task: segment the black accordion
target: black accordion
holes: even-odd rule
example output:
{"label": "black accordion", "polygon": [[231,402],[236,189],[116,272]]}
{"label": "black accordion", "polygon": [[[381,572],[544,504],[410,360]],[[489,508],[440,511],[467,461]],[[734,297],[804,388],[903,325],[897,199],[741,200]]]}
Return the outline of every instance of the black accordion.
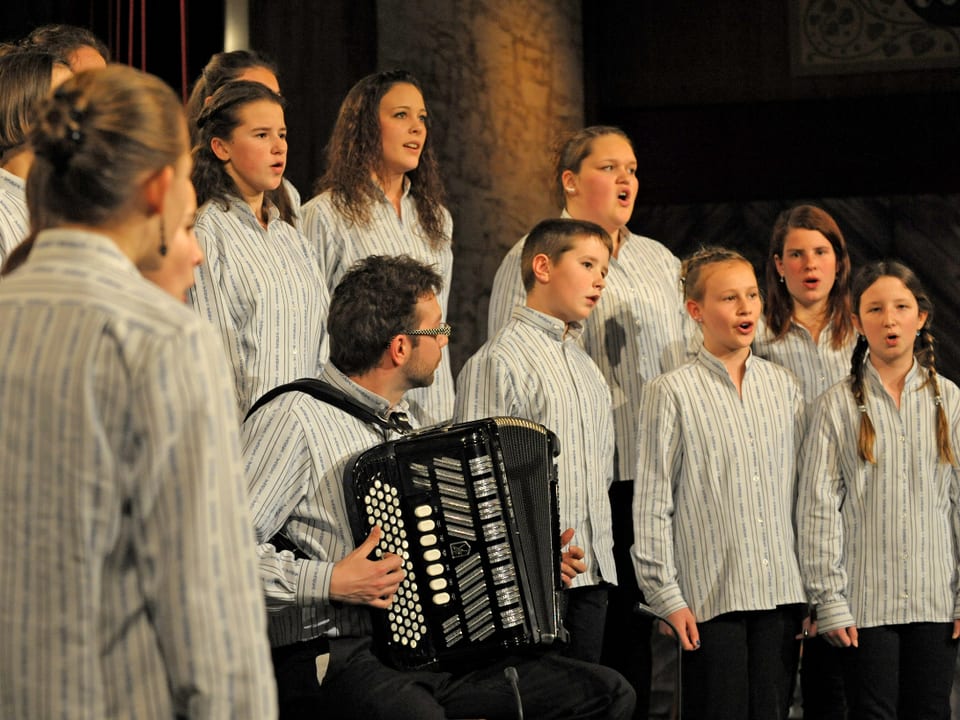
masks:
{"label": "black accordion", "polygon": [[376,556],[390,551],[402,557],[406,575],[389,610],[372,610],[375,648],[385,662],[399,669],[440,669],[532,645],[548,645],[568,638],[561,621],[560,536],[555,457],[559,451],[556,435],[541,425],[520,418],[499,417],[421,431],[375,447],[360,455],[346,471],[345,492],[355,542],[359,545],[377,524],[383,532]]}

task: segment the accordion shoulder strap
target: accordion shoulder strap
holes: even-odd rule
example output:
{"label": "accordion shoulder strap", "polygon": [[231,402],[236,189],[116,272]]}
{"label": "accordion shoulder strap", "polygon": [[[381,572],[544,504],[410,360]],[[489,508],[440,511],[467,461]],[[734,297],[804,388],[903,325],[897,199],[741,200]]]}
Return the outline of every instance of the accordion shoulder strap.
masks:
{"label": "accordion shoulder strap", "polygon": [[250,418],[255,412],[280,395],[290,392],[302,392],[310,395],[320,401],[334,406],[369,424],[375,425],[384,429],[393,429],[392,425],[346,394],[342,391],[326,382],[315,378],[302,378],[273,388],[258,399],[245,416],[244,421]]}
{"label": "accordion shoulder strap", "polygon": [[[358,418],[366,423],[389,429],[391,425],[334,386],[315,378],[302,378],[273,388],[260,397],[245,415],[244,422],[257,411],[277,397],[289,392],[302,392],[310,395],[320,401],[334,406]],[[289,550],[297,559],[309,559],[307,555],[281,531],[268,541],[273,544],[278,551]]]}

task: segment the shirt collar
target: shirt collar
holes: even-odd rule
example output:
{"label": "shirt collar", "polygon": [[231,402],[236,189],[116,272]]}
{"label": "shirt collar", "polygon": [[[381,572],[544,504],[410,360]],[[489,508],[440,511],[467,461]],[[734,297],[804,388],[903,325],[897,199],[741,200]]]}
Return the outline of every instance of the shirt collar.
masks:
{"label": "shirt collar", "polygon": [[559,342],[569,339],[577,340],[583,331],[583,324],[572,322],[568,324],[558,318],[546,314],[524,305],[516,305],[513,310],[511,317],[524,324],[532,326],[540,330]]}
{"label": "shirt collar", "polygon": [[25,180],[2,168],[0,168],[0,184],[5,185],[20,193],[25,193]]}
{"label": "shirt collar", "polygon": [[[232,195],[228,197],[230,209],[238,212],[246,219],[262,230],[263,228],[250,206],[241,198]],[[267,226],[279,218],[279,211],[277,207],[271,203],[265,195],[263,202],[263,206],[267,212]]]}
{"label": "shirt collar", "polygon": [[[401,201],[405,200],[408,196],[411,188],[411,181],[405,174],[402,180]],[[381,202],[385,203],[389,203],[390,201],[387,197],[382,188],[377,183],[377,188],[381,196]]]}
{"label": "shirt collar", "polygon": [[118,272],[140,277],[140,272],[131,260],[123,253],[115,242],[107,236],[94,232],[84,230],[60,228],[54,228],[40,232],[28,259],[29,264],[44,261],[66,261],[109,273]]}
{"label": "shirt collar", "polygon": [[[730,381],[730,374],[723,362],[711,353],[701,344],[696,357],[696,361],[715,374],[719,375]],[[754,356],[751,348],[745,362],[746,364],[745,377],[754,361]]]}
{"label": "shirt collar", "polygon": [[[913,363],[904,380],[904,392],[911,390],[917,389],[925,383],[927,379],[926,373],[914,356]],[[864,376],[874,391],[881,392],[887,394],[880,376],[877,370],[869,359],[870,354],[868,350],[864,359],[865,369]]]}
{"label": "shirt collar", "polygon": [[400,411],[410,415],[407,401],[403,399],[395,405],[391,405],[388,400],[364,388],[353,381],[328,360],[325,364],[321,372],[320,378],[343,392],[373,412],[382,419],[387,420],[389,415],[395,411]]}
{"label": "shirt collar", "polygon": [[[800,333],[808,338],[812,341],[812,335],[808,329],[791,317],[790,320],[790,324],[788,332],[795,332]],[[820,343],[823,343],[825,340],[832,341],[833,325],[831,320],[821,330],[819,338]]]}

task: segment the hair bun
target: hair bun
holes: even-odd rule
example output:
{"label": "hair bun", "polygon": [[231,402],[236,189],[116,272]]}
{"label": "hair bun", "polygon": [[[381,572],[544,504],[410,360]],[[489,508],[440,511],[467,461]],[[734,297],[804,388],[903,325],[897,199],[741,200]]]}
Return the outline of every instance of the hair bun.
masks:
{"label": "hair bun", "polygon": [[38,156],[47,158],[58,172],[66,172],[73,158],[83,145],[85,138],[83,127],[88,111],[79,105],[80,96],[79,92],[66,92],[58,89],[41,110],[32,139],[34,150]]}

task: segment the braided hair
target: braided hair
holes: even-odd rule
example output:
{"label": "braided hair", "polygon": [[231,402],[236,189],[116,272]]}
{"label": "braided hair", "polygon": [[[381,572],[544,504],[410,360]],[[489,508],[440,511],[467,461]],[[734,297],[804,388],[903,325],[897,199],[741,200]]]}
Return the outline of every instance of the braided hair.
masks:
{"label": "braided hair", "polygon": [[[900,280],[913,295],[917,302],[919,311],[927,313],[926,321],[914,341],[914,355],[917,363],[926,370],[927,377],[922,387],[929,387],[937,410],[937,440],[939,460],[943,463],[957,465],[956,457],[951,446],[948,421],[943,403],[938,374],[935,367],[935,339],[930,329],[933,313],[933,304],[919,279],[913,271],[901,263],[893,261],[877,261],[862,267],[854,278],[852,290],[852,304],[858,315],[862,294],[881,277],[892,277]],[[868,342],[864,335],[859,335],[851,360],[851,391],[857,404],[860,416],[860,425],[858,441],[858,455],[863,462],[876,463],[874,451],[876,435],[874,426],[867,411],[864,371]]]}
{"label": "braided hair", "polygon": [[720,263],[739,262],[747,263],[752,269],[752,264],[741,254],[733,250],[716,246],[705,246],[698,250],[682,262],[680,280],[685,300],[691,299],[697,301],[702,301],[705,289],[704,284],[703,271],[711,265]]}

